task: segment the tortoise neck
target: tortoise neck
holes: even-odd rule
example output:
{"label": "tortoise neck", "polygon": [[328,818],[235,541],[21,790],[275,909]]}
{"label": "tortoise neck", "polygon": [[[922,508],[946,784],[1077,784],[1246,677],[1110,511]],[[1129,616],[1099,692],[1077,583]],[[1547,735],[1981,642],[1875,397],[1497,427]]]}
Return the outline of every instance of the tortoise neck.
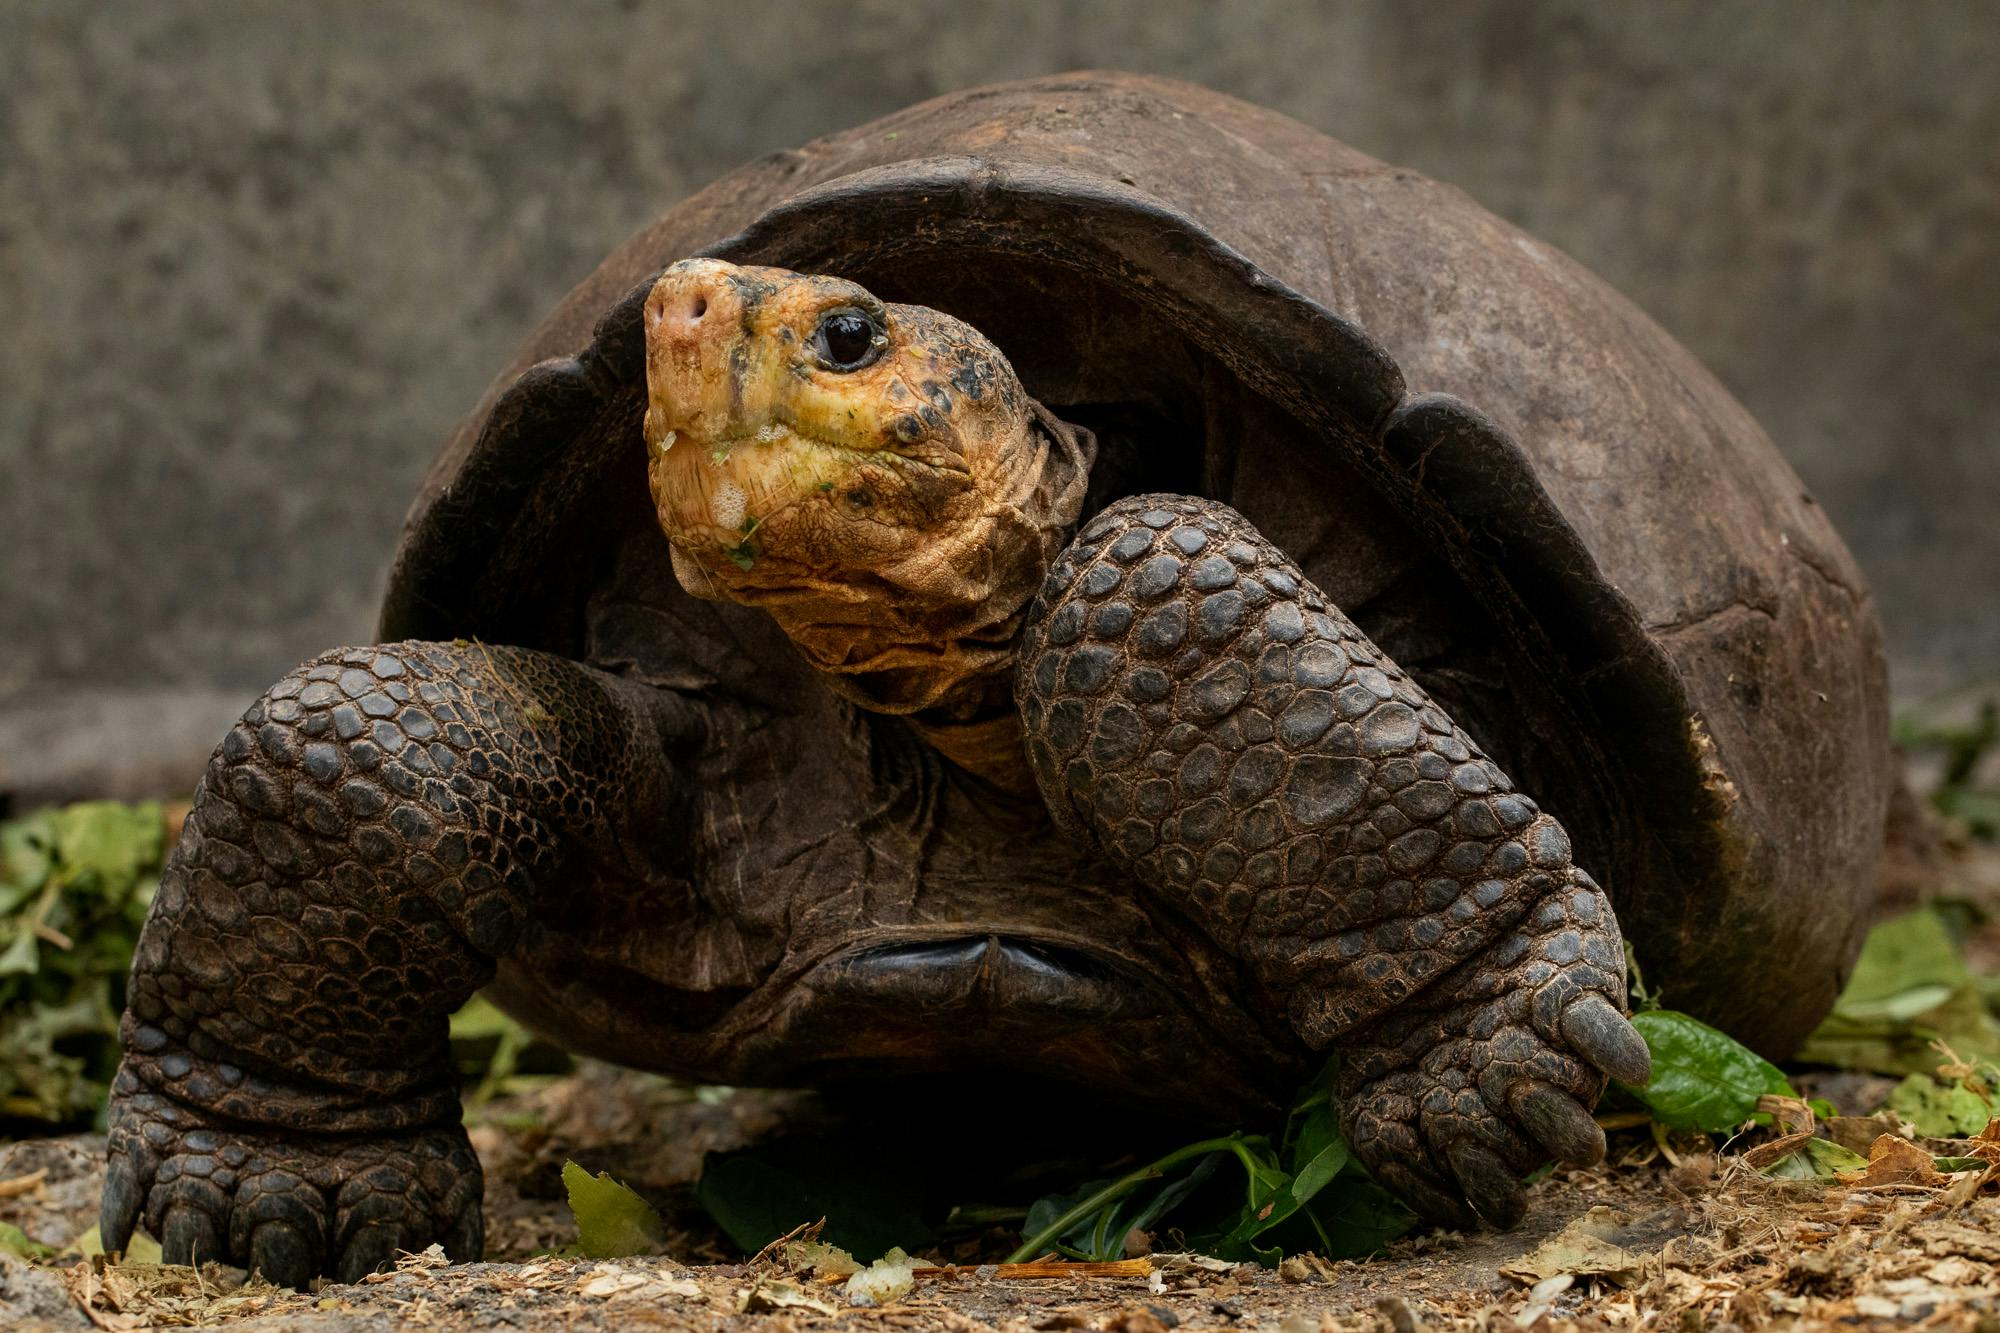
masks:
{"label": "tortoise neck", "polygon": [[890,605],[886,614],[861,615],[809,601],[768,608],[796,645],[839,695],[870,711],[902,716],[950,761],[1010,791],[1025,793],[1035,789],[1021,750],[1019,722],[1013,699],[1013,676],[1020,636],[1031,602],[1079,522],[1096,448],[1095,437],[1035,404],[1022,467],[1009,494],[997,498],[978,542],[946,555],[947,581],[966,591],[917,605]]}
{"label": "tortoise neck", "polygon": [[1004,710],[985,718],[966,721],[936,720],[913,714],[908,720],[916,733],[953,764],[1016,796],[1034,795],[1037,785],[1023,749],[1023,731],[1020,716],[1010,703]]}

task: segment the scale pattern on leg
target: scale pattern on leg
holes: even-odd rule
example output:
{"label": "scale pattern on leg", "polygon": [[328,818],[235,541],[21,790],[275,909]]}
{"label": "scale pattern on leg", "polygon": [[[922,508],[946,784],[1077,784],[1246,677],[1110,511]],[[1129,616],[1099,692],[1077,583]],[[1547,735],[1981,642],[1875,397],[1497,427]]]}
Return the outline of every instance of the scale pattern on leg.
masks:
{"label": "scale pattern on leg", "polygon": [[[1295,1031],[1316,1049],[1338,1039],[1354,1059],[1344,1111],[1357,1126],[1378,1080],[1402,1074],[1366,1122],[1369,1165],[1409,1151],[1417,1167],[1458,1154],[1475,1178],[1467,1193],[1504,1216],[1504,1191],[1479,1179],[1488,1152],[1509,1163],[1532,1154],[1513,1128],[1517,1083],[1540,1080],[1578,1106],[1602,1091],[1600,1070],[1644,1078],[1644,1044],[1623,1019],[1624,963],[1616,923],[1599,889],[1572,863],[1569,839],[1392,660],[1388,659],[1238,513],[1212,500],[1145,495],[1116,504],[1091,521],[1052,569],[1026,628],[1017,684],[1030,765],[1059,825],[1092,840],[1145,884],[1168,894],[1241,958],[1287,1009]],[[1535,1141],[1571,1155],[1588,1152],[1568,1111],[1545,1113],[1534,1099]],[[1410,1071],[1402,1052],[1451,1042],[1454,1054]],[[1490,1115],[1454,1099],[1497,1097]]]}
{"label": "scale pattern on leg", "polygon": [[1539,901],[1529,915],[1487,949],[1344,1044],[1339,1090],[1343,1126],[1361,1159],[1434,1221],[1461,1226],[1468,1220],[1452,1189],[1453,1180],[1484,1217],[1510,1226],[1526,1207],[1518,1178],[1551,1156],[1583,1165],[1597,1161],[1604,1151],[1603,1134],[1587,1111],[1604,1089],[1605,1073],[1639,1084],[1649,1075],[1647,1051],[1618,1008],[1625,986],[1622,944],[1609,901],[1586,873],[1573,867],[1566,888]]}
{"label": "scale pattern on leg", "polygon": [[140,939],[122,1031],[125,1057],[114,1087],[102,1236],[117,1249],[140,1219],[162,1240],[170,1263],[200,1255],[262,1265],[275,1280],[297,1283],[322,1270],[354,1277],[403,1249],[443,1240],[460,1258],[479,1255],[481,1176],[463,1131],[448,1053],[447,1017],[488,979],[564,855],[581,844],[601,851],[613,837],[606,811],[640,764],[662,765],[656,733],[608,678],[544,654],[472,644],[407,643],[339,651],[298,667],[244,714],[212,758]]}

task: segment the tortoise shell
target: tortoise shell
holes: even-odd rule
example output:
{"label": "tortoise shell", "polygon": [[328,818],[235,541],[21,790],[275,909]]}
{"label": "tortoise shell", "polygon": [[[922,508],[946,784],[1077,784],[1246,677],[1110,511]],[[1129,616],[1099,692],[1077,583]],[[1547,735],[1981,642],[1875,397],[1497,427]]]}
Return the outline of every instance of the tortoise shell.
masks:
{"label": "tortoise shell", "polygon": [[1290,119],[1200,88],[1150,77],[1090,72],[959,92],[747,166],[679,204],[616,251],[559,305],[436,458],[410,513],[380,620],[383,638],[480,637],[564,654],[672,688],[719,688],[778,707],[814,689],[760,614],[683,595],[646,501],[641,300],[664,265],[691,254],[851,277],[890,301],[927,304],[966,319],[994,339],[1042,403],[1100,436],[1091,506],[1146,489],[1207,494],[1245,513],[1571,830],[1582,863],[1607,886],[1651,988],[1773,1057],[1786,1055],[1829,1008],[1857,951],[1872,900],[1892,773],[1882,641],[1866,585],[1826,517],[1750,415],[1665,331],[1572,260],[1484,211],[1455,189],[1374,160]]}

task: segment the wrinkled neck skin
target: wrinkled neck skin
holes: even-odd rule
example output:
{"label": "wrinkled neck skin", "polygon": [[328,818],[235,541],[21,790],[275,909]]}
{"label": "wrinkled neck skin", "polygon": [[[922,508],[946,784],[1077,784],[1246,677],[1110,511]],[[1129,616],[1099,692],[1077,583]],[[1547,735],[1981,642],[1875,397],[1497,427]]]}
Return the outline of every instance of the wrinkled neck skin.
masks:
{"label": "wrinkled neck skin", "polygon": [[[983,502],[970,519],[921,549],[882,562],[852,581],[826,583],[802,578],[796,567],[758,551],[747,570],[731,561],[729,599],[767,611],[836,693],[869,711],[902,716],[948,759],[1012,792],[1033,792],[1011,689],[1018,637],[1032,598],[1076,527],[1095,441],[1086,431],[1066,425],[1033,403],[1033,410],[1017,442],[995,453],[1000,463],[974,486]],[[695,564],[676,546],[674,568],[684,587],[712,587],[721,569]]]}
{"label": "wrinkled neck skin", "polygon": [[[679,583],[694,596],[732,601],[766,611],[839,695],[870,711],[902,716],[950,760],[1010,791],[1031,792],[1010,685],[1017,643],[1028,606],[1079,519],[1095,447],[1091,433],[1062,422],[1028,397],[997,350],[966,325],[923,307],[885,306],[839,280],[692,260],[667,271],[648,303],[649,482]],[[886,341],[878,362],[833,375],[811,354],[814,323],[825,310],[864,307],[880,319]]]}

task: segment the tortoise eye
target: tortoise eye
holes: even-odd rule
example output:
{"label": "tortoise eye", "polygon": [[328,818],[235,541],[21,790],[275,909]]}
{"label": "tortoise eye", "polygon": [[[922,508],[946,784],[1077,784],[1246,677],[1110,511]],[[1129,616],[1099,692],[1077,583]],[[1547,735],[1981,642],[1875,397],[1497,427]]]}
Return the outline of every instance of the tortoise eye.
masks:
{"label": "tortoise eye", "polygon": [[887,336],[876,322],[858,308],[842,307],[828,312],[822,316],[813,338],[816,355],[826,369],[841,372],[851,372],[872,363],[887,345]]}

